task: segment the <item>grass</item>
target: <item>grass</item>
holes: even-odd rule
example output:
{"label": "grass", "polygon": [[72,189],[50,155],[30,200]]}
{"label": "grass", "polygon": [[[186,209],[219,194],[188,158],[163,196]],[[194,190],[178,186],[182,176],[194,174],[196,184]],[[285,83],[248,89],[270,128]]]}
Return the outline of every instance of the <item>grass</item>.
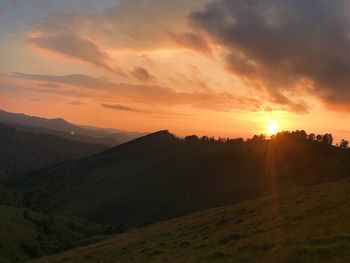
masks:
{"label": "grass", "polygon": [[104,229],[103,227],[81,219],[43,214],[28,210],[0,205],[0,262],[21,262],[33,258],[59,252],[82,244],[90,244],[91,242],[100,240],[102,239],[95,235],[103,233]]}
{"label": "grass", "polygon": [[111,262],[204,262],[273,262],[299,263],[340,262],[350,262],[350,180],[342,180],[336,182],[321,184],[295,191],[254,200],[234,205],[204,211],[187,216],[143,228],[133,229],[128,232],[94,244],[33,261],[37,263],[48,262],[92,262],[106,263]]}

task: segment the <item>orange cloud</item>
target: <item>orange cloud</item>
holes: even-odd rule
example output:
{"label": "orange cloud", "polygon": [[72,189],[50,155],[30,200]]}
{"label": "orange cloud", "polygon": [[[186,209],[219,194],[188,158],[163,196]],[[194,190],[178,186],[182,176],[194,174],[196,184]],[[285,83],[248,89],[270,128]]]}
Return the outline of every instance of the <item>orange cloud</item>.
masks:
{"label": "orange cloud", "polygon": [[81,37],[77,35],[68,33],[67,34],[47,35],[29,37],[28,42],[38,48],[40,48],[58,53],[68,57],[91,63],[99,67],[102,67],[110,71],[115,71],[116,69],[111,66],[113,62],[112,58],[108,55],[108,53],[102,50],[99,45],[90,39]]}
{"label": "orange cloud", "polygon": [[109,97],[125,101],[129,101],[146,105],[158,105],[169,106],[184,105],[199,109],[208,109],[216,111],[230,111],[239,108],[243,108],[246,110],[257,110],[261,105],[260,99],[254,98],[237,97],[230,93],[226,92],[216,92],[208,89],[200,92],[191,92],[177,91],[171,88],[163,87],[155,85],[139,85],[120,83],[115,83],[105,78],[98,78],[85,75],[68,75],[62,76],[36,75],[17,73],[16,76],[21,79],[31,80],[32,81],[46,83],[52,83],[66,86],[68,89],[56,88],[31,88],[38,92],[45,92],[60,95],[74,95],[91,97],[97,99],[105,98]]}
{"label": "orange cloud", "polygon": [[142,67],[135,67],[131,73],[132,76],[136,79],[142,82],[147,83],[153,80],[154,78],[148,71],[148,70]]}
{"label": "orange cloud", "polygon": [[171,37],[173,38],[175,42],[179,44],[179,45],[189,49],[192,50],[209,55],[212,55],[212,51],[209,45],[205,39],[200,35],[196,33],[192,32],[186,32],[180,34],[170,33]]}
{"label": "orange cloud", "polygon": [[[99,57],[105,57],[97,47],[92,47],[91,39],[98,40],[103,44],[102,49],[106,47],[113,49],[124,49],[137,51],[148,50],[176,48],[182,48],[198,50],[201,52],[208,52],[209,48],[200,35],[188,31],[187,16],[191,11],[201,9],[210,0],[200,0],[194,1],[180,0],[174,1],[152,0],[147,1],[133,0],[123,0],[113,6],[102,11],[82,10],[80,12],[67,10],[67,11],[53,16],[47,17],[34,26],[30,33],[33,35],[41,35],[52,38],[37,41],[46,48],[53,48],[66,53],[73,53],[68,50],[65,44],[65,39],[69,42],[85,45],[95,53],[99,53]],[[89,58],[89,61],[95,63],[96,59]],[[84,53],[83,57],[88,56]],[[100,65],[100,58],[98,62]]]}

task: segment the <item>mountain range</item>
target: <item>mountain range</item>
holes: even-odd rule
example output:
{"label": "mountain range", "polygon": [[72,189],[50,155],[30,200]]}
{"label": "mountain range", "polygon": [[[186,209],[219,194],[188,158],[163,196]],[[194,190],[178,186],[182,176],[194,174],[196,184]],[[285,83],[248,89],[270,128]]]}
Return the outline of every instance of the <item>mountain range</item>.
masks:
{"label": "mountain range", "polygon": [[111,147],[145,135],[147,133],[131,132],[114,129],[106,129],[89,126],[86,126],[73,124],[61,118],[48,119],[40,117],[31,116],[21,113],[12,113],[0,110],[0,123],[12,126],[22,131],[41,134],[50,134],[55,135],[69,139],[90,143],[103,144],[106,146]]}
{"label": "mountain range", "polygon": [[90,155],[106,149],[105,145],[81,142],[67,139],[55,135],[47,134],[40,134],[27,132],[6,125],[0,124],[0,180],[12,179],[19,176],[24,175],[30,171],[64,161]]}

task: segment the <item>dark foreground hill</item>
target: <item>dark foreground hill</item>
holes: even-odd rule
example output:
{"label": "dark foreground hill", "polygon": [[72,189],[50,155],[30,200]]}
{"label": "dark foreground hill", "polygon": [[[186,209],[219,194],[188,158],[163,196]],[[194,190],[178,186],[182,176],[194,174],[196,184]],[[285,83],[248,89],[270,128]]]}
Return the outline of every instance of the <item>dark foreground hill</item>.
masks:
{"label": "dark foreground hill", "polygon": [[93,154],[103,150],[107,147],[96,144],[91,144],[74,141],[51,135],[35,134],[19,131],[14,128],[0,124],[0,180],[9,179],[22,175],[32,170],[44,167],[70,159],[79,158]]}
{"label": "dark foreground hill", "polygon": [[180,140],[166,131],[161,131],[113,148],[93,156],[69,162],[32,173],[25,178],[17,189],[22,194],[27,205],[36,209],[53,210],[58,213],[88,218],[97,222],[119,224],[127,227],[143,225],[183,215],[192,212],[239,202],[275,192],[280,192],[319,183],[335,180],[350,176],[350,156],[348,151],[313,141],[287,136],[271,141],[233,141],[229,143],[211,142],[203,142],[196,140]]}
{"label": "dark foreground hill", "polygon": [[55,253],[72,248],[79,245],[86,245],[90,243],[94,240],[99,240],[99,235],[103,234],[106,230],[101,226],[97,225],[82,219],[68,217],[56,216],[38,213],[27,209],[23,209],[0,205],[0,262],[5,263],[9,262],[13,263],[22,262],[33,258]]}
{"label": "dark foreground hill", "polygon": [[124,234],[118,235],[108,240],[53,256],[33,261],[39,263],[43,262],[68,263],[84,262],[89,263],[126,262],[163,262],[182,263],[205,262],[284,263],[319,263],[324,262],[341,263],[350,262],[350,180],[345,180],[317,185],[299,190],[241,203],[236,205],[203,211],[195,214],[145,228],[135,229]]}
{"label": "dark foreground hill", "polygon": [[0,110],[0,123],[6,124],[16,128],[18,130],[40,134],[50,134],[73,140],[90,143],[102,144],[111,147],[134,139],[141,136],[146,135],[143,133],[131,132],[119,130],[98,128],[94,127],[75,125],[61,118],[48,119],[40,117],[31,116],[21,113],[12,113]]}

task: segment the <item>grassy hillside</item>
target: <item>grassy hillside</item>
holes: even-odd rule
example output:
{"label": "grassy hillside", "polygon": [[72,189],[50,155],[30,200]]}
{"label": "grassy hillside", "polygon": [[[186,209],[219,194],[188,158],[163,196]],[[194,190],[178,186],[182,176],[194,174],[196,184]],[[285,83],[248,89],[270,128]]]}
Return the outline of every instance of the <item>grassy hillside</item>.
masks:
{"label": "grassy hillside", "polygon": [[44,167],[70,159],[86,156],[96,153],[105,149],[105,147],[101,145],[78,142],[51,135],[35,134],[19,131],[11,127],[0,124],[0,180],[8,179],[14,176],[22,175],[32,170]]}
{"label": "grassy hillside", "polygon": [[165,130],[113,148],[94,156],[66,163],[35,172],[25,178],[18,188],[28,205],[40,209],[53,209],[59,213],[87,218],[100,223],[110,223],[124,225],[128,227],[139,226],[172,218],[196,211],[234,203],[258,197],[276,190],[281,191],[339,179],[350,176],[350,158],[349,151],[315,142],[286,137],[271,141],[220,143],[179,140]]}
{"label": "grassy hillside", "polygon": [[195,214],[148,227],[133,230],[102,242],[38,260],[32,261],[37,263],[82,262],[100,263],[115,262],[170,262],[174,263],[199,262],[252,262],[291,263],[350,262],[350,180],[345,180],[317,185],[300,190],[250,201],[235,205],[200,212]]}
{"label": "grassy hillside", "polygon": [[41,214],[33,211],[0,205],[0,262],[21,262],[36,257],[54,253],[71,248],[78,245],[87,244],[93,240],[99,240],[96,235],[103,234],[105,230],[103,227],[81,219]]}

